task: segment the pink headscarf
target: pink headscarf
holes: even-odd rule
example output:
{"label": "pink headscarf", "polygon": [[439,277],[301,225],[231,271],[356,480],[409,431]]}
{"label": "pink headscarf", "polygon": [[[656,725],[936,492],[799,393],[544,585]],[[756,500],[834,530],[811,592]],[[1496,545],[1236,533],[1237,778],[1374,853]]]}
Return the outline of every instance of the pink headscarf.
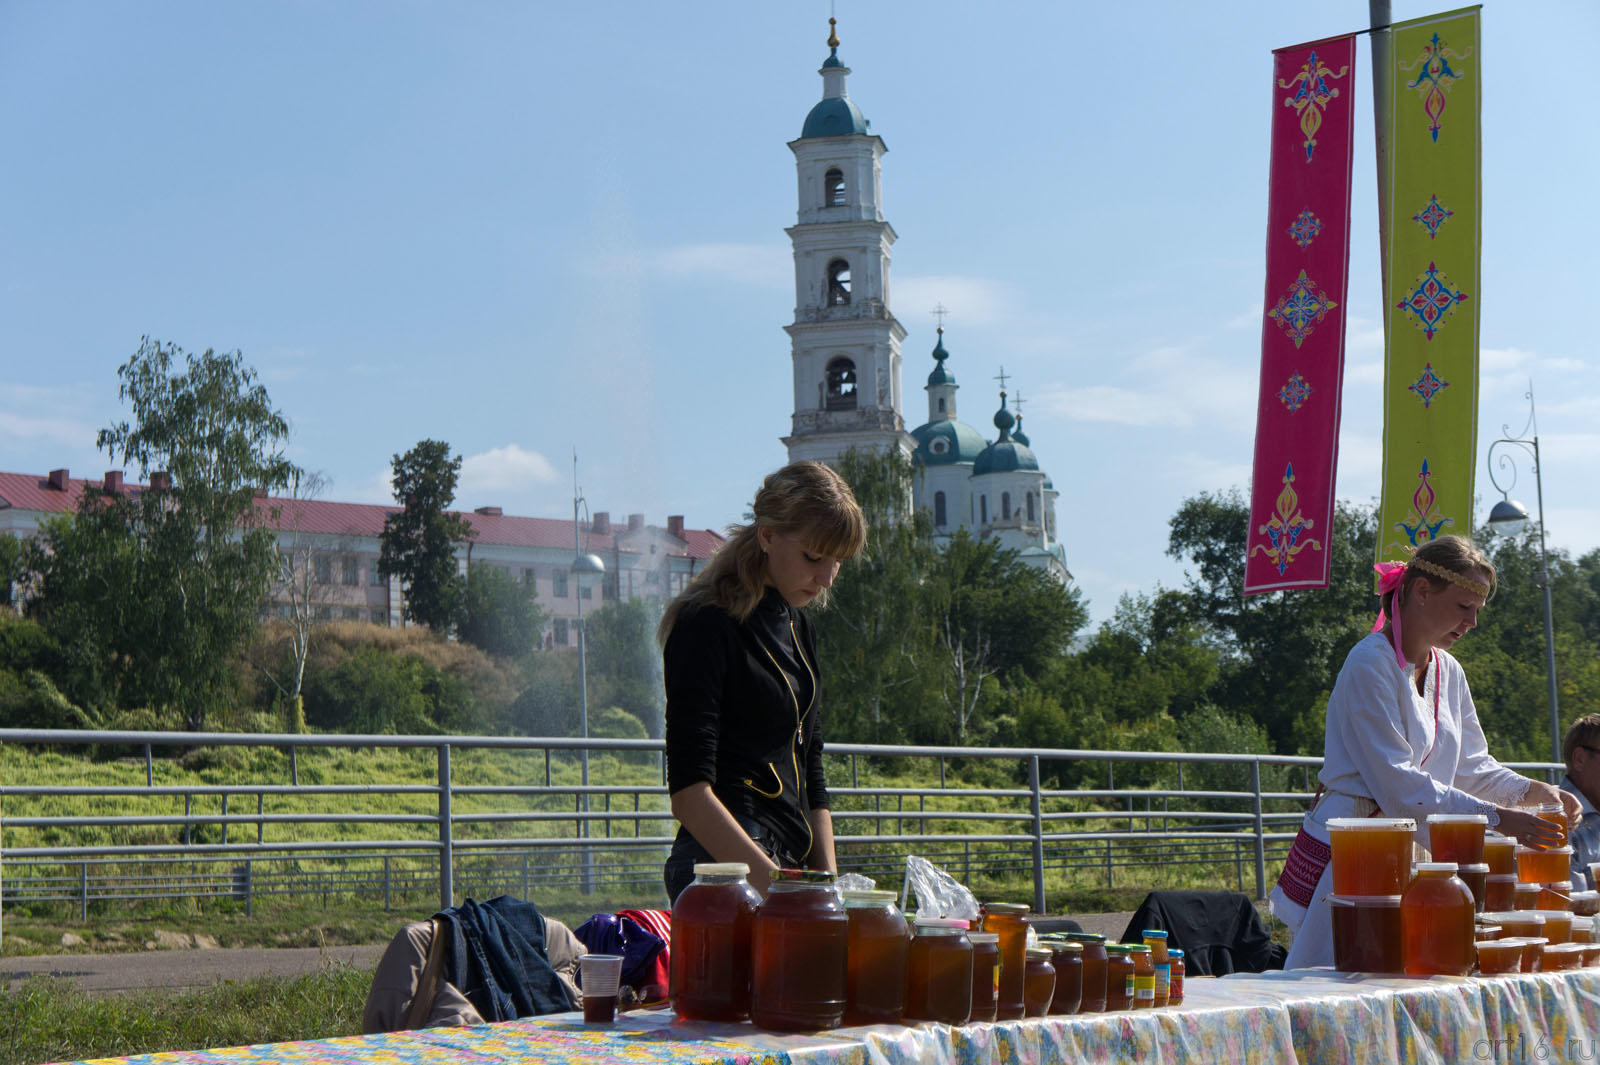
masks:
{"label": "pink headscarf", "polygon": [[[1386,621],[1386,615],[1381,603],[1381,597],[1400,588],[1407,567],[1405,563],[1397,562],[1381,562],[1374,564],[1373,568],[1379,575],[1380,608],[1371,631],[1375,633],[1381,631]],[[1410,670],[1410,664],[1405,659],[1402,648],[1401,618],[1398,609],[1392,618],[1393,626],[1393,648],[1396,661],[1402,670]]]}

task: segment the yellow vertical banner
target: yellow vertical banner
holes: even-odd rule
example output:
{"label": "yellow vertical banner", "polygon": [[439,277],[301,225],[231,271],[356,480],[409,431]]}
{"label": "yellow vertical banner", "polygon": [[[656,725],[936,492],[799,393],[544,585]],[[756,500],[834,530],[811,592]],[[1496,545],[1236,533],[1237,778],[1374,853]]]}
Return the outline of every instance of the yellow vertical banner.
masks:
{"label": "yellow vertical banner", "polygon": [[1378,560],[1404,558],[1403,552],[1443,535],[1471,536],[1477,413],[1481,195],[1481,60],[1479,7],[1396,24],[1391,31],[1391,89],[1387,109],[1390,141],[1385,306],[1384,455],[1377,544]]}

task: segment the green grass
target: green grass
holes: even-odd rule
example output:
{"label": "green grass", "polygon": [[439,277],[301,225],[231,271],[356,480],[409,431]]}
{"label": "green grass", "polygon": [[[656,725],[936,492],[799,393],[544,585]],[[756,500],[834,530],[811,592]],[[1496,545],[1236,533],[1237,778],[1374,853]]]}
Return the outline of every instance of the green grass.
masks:
{"label": "green grass", "polygon": [[264,977],[222,983],[207,989],[176,993],[154,990],[106,996],[84,996],[63,980],[42,977],[0,984],[0,1065],[21,1065],[351,1035],[360,1033],[361,1013],[372,974],[346,966],[329,966],[321,972],[289,979]]}

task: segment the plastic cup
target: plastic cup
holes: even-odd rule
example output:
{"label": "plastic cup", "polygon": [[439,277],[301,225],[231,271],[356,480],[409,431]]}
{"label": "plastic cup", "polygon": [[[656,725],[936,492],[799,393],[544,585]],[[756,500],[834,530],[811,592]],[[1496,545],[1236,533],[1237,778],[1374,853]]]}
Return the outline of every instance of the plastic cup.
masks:
{"label": "plastic cup", "polygon": [[579,957],[580,971],[580,984],[583,995],[584,1022],[594,1024],[606,1024],[614,1022],[623,956],[610,954],[584,954]]}

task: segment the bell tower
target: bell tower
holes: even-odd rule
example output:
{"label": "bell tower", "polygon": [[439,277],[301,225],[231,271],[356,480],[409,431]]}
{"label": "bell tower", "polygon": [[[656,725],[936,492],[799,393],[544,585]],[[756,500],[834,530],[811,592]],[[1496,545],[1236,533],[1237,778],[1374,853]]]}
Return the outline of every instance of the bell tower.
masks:
{"label": "bell tower", "polygon": [[796,286],[795,321],[788,327],[795,380],[791,434],[784,438],[790,461],[813,459],[831,463],[851,447],[881,451],[894,446],[909,455],[912,445],[901,415],[901,344],[906,332],[889,309],[890,249],[897,236],[881,211],[881,159],[887,148],[846,92],[849,70],[837,56],[839,42],[830,17],[829,57],[822,63],[823,96],[806,117],[801,136],[788,144],[796,159],[799,198],[797,224],[785,230],[792,241]]}

